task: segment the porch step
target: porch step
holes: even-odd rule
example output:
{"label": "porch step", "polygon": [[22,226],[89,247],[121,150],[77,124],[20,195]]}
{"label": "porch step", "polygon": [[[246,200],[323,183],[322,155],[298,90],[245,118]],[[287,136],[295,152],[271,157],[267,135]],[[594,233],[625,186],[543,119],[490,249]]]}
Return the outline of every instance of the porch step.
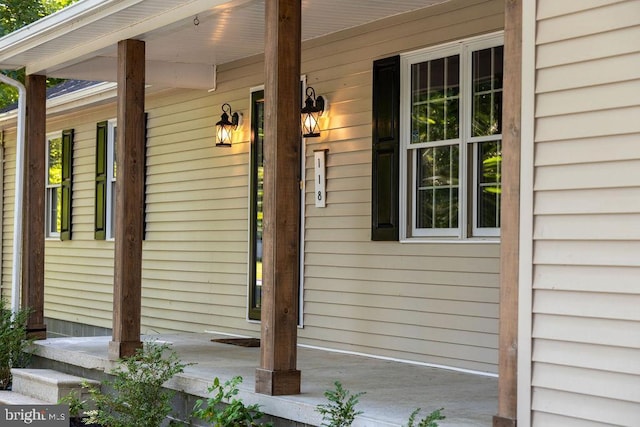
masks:
{"label": "porch step", "polygon": [[48,402],[29,396],[24,395],[13,391],[1,390],[0,393],[0,405],[36,405],[47,404]]}
{"label": "porch step", "polygon": [[12,388],[13,392],[44,401],[48,403],[56,403],[63,397],[74,391],[81,400],[87,399],[89,395],[88,391],[82,387],[83,382],[99,387],[100,383],[95,381],[49,369],[12,369]]}

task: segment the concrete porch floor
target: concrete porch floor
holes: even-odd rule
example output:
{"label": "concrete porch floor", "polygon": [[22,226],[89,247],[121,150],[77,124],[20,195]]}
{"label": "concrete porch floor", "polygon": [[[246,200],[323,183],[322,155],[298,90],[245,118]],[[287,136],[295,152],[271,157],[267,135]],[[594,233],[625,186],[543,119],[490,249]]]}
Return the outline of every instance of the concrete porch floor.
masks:
{"label": "concrete porch floor", "polygon": [[[168,387],[197,396],[206,396],[206,390],[216,376],[223,382],[237,375],[243,376],[239,396],[246,404],[259,403],[264,413],[309,425],[321,425],[323,419],[315,410],[316,405],[326,403],[323,392],[333,388],[334,381],[339,380],[345,388],[353,393],[364,391],[357,409],[364,412],[354,422],[355,427],[400,426],[405,425],[412,411],[420,406],[423,416],[435,409],[443,408],[446,419],[440,422],[440,426],[492,426],[492,417],[497,411],[497,378],[403,363],[299,347],[298,352],[298,368],[302,373],[301,395],[291,396],[268,396],[254,393],[255,370],[259,363],[259,349],[211,342],[212,338],[225,338],[214,334],[147,335],[143,339],[170,343],[183,362],[195,364],[186,368],[184,373],[171,380]],[[108,371],[116,365],[107,359],[107,346],[112,337],[83,337],[79,338],[54,338],[36,342],[36,355],[60,364],[89,370]]]}

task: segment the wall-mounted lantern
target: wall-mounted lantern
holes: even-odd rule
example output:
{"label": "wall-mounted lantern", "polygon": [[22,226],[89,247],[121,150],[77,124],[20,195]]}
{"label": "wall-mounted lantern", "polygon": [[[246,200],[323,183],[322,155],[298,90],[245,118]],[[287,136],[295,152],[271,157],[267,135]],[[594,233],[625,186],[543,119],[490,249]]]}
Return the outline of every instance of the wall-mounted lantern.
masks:
{"label": "wall-mounted lantern", "polygon": [[307,87],[305,105],[302,109],[301,112],[302,136],[306,138],[311,137],[320,137],[319,118],[323,114],[325,107],[325,101],[323,97],[319,95],[316,99],[314,87]]}
{"label": "wall-mounted lantern", "polygon": [[236,112],[232,113],[231,107],[228,103],[224,103],[222,106],[223,113],[220,120],[216,124],[216,146],[230,147],[232,143],[232,133],[238,128],[240,121],[240,115]]}

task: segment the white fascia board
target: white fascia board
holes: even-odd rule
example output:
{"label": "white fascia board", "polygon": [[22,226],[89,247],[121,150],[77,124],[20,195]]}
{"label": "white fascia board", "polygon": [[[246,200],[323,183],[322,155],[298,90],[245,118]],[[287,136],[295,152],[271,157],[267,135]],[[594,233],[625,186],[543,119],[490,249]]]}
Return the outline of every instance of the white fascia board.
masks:
{"label": "white fascia board", "polygon": [[9,34],[0,39],[0,63],[4,62],[2,58],[15,56],[50,40],[61,37],[70,32],[90,24],[102,18],[113,14],[145,0],[84,0],[73,4]]}
{"label": "white fascia board", "polygon": [[[27,74],[37,74],[44,71],[52,72],[77,63],[90,57],[95,53],[107,48],[113,48],[119,41],[134,38],[140,38],[144,39],[144,35],[161,28],[211,9],[231,2],[227,0],[191,0],[183,3],[140,21],[134,24],[123,27],[101,37],[87,37],[87,42],[65,51],[58,52],[54,55],[49,55],[26,65]],[[234,3],[244,3],[252,0],[240,0]],[[148,0],[128,1],[133,4]],[[0,55],[0,64],[3,59]],[[91,22],[96,21],[90,17]],[[110,12],[115,14],[116,10]],[[2,48],[0,44],[0,52]]]}

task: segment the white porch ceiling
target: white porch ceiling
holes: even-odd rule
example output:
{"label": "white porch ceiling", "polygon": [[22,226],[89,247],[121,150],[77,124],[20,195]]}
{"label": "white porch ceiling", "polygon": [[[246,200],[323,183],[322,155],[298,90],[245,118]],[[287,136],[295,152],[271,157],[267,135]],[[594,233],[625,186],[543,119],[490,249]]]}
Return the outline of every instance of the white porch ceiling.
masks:
{"label": "white porch ceiling", "polygon": [[[117,41],[133,38],[146,41],[147,83],[163,86],[210,88],[214,85],[214,66],[264,52],[264,0],[82,0],[70,7],[0,39],[0,69],[11,69],[26,67],[27,73],[84,80],[116,81]],[[302,37],[304,41],[365,24],[391,16],[424,8],[448,0],[302,0]]]}

